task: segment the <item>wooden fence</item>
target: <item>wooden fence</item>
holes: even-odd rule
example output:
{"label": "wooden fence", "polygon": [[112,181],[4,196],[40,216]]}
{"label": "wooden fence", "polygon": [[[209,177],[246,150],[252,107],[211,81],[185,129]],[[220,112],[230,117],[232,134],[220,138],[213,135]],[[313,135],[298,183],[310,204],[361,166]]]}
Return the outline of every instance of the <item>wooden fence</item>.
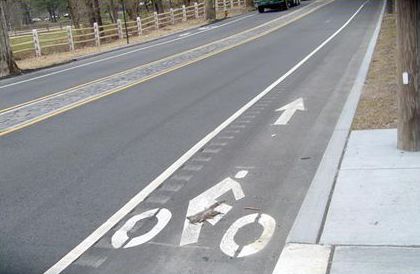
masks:
{"label": "wooden fence", "polygon": [[[82,48],[92,46],[97,46],[117,40],[126,38],[126,31],[124,23],[118,18],[117,23],[98,26],[97,22],[91,27],[77,28],[68,25],[64,30],[42,31],[35,29],[30,33],[22,35],[15,35],[10,37],[13,53],[19,58],[24,58],[30,56],[34,56],[38,57],[53,52],[73,51]],[[177,9],[171,9],[167,12],[159,14],[155,13],[151,16],[142,18],[138,17],[136,21],[127,21],[127,31],[129,36],[140,36],[146,33],[157,30],[165,26],[172,25],[190,20],[204,18],[205,16],[205,10],[204,3],[195,3],[187,8],[185,5]],[[216,11],[227,11],[232,9],[245,7],[245,0],[215,0]]]}

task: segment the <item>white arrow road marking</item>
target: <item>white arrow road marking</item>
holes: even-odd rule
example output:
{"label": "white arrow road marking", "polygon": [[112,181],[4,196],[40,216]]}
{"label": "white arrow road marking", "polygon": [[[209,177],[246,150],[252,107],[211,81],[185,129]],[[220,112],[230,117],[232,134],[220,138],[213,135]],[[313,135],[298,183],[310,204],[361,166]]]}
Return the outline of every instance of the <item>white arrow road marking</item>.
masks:
{"label": "white arrow road marking", "polygon": [[300,98],[280,108],[275,110],[276,112],[283,111],[284,111],[274,124],[275,125],[287,125],[289,121],[295,113],[297,110],[304,111],[305,111],[304,103],[303,98]]}
{"label": "white arrow road marking", "polygon": [[154,216],[158,219],[157,224],[148,232],[142,235],[133,238],[123,247],[126,248],[135,247],[153,239],[169,222],[172,216],[171,212],[167,209],[163,208],[162,209],[156,208],[131,217],[112,237],[111,242],[113,247],[117,249],[123,246],[125,242],[129,239],[128,234],[129,231],[132,230],[136,223],[144,219],[150,218]]}
{"label": "white arrow road marking", "polygon": [[[272,217],[266,214],[261,214],[260,218],[258,219],[258,223],[263,226],[264,229],[260,237],[254,242],[244,246],[236,257],[243,257],[251,255],[256,253],[263,249],[267,244],[270,240],[273,234],[274,234],[276,222]],[[239,250],[239,246],[234,239],[239,229],[249,224],[255,223],[258,217],[259,213],[255,213],[240,218],[231,225],[224,235],[220,244],[220,248],[227,256],[234,257],[236,252]]]}
{"label": "white arrow road marking", "polygon": [[[216,199],[231,190],[233,193],[235,199],[239,200],[245,197],[241,185],[236,181],[228,177],[211,188],[207,190],[201,194],[190,201],[187,212],[187,217],[195,215],[208,209],[213,205],[217,203]],[[194,243],[198,241],[199,236],[203,223],[192,223],[186,217],[180,243],[180,246],[182,246]],[[232,209],[232,206],[222,203],[213,210],[222,213],[215,216],[211,219],[205,220],[212,225],[214,225],[226,214]]]}

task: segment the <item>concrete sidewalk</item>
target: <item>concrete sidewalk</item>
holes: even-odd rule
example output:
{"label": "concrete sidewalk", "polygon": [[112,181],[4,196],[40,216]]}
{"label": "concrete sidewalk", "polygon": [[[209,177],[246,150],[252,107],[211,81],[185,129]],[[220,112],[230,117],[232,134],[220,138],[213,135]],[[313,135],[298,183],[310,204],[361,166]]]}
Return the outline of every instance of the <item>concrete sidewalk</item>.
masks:
{"label": "concrete sidewalk", "polygon": [[[412,153],[399,151],[396,144],[397,136],[396,130],[378,130],[352,131],[338,171],[335,183],[332,187],[316,240],[300,240],[308,238],[299,234],[305,234],[305,222],[300,221],[289,236],[288,244],[282,253],[274,273],[325,274],[420,274],[420,152]],[[311,220],[308,216],[308,212],[299,212],[307,217],[304,218],[309,228]],[[300,211],[306,211],[304,206]]]}

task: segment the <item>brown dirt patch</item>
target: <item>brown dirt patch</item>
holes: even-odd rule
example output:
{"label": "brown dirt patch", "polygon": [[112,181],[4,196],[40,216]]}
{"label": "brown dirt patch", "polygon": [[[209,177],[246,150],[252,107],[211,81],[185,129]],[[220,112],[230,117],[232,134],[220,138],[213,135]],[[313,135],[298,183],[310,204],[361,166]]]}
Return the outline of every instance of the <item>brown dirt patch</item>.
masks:
{"label": "brown dirt patch", "polygon": [[397,100],[396,96],[397,88],[397,76],[396,57],[397,53],[396,36],[396,19],[395,15],[386,15],[384,18],[379,38],[370,67],[366,83],[365,84],[353,123],[353,129],[357,130],[364,129],[396,128],[397,124]]}

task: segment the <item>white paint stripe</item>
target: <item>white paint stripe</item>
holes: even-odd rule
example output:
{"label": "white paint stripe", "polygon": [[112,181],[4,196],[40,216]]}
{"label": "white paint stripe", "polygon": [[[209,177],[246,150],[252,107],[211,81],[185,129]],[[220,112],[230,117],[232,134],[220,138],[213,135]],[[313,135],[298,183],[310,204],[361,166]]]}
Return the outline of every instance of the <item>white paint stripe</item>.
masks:
{"label": "white paint stripe", "polygon": [[91,65],[110,60],[141,51],[160,46],[168,44],[200,34],[206,32],[225,26],[241,21],[245,19],[257,15],[255,14],[251,14],[228,22],[217,26],[216,28],[211,28],[200,31],[184,36],[179,37],[166,41],[161,42],[148,46],[133,50],[129,51],[119,54],[103,58],[99,60],[93,61],[79,65],[64,69],[56,71],[46,74],[28,79],[15,82],[1,86],[0,85],[0,89],[2,89],[13,86],[41,79],[58,74],[66,72]]}
{"label": "white paint stripe", "polygon": [[181,37],[187,36],[191,34],[191,32],[185,32],[187,33],[183,33],[178,36]]}
{"label": "white paint stripe", "polygon": [[[180,246],[192,244],[198,242],[200,232],[203,226],[203,222],[197,223],[192,223],[188,218],[208,209],[213,205],[217,203],[218,198],[228,192],[232,192],[235,200],[239,200],[245,197],[245,195],[240,184],[236,181],[228,177],[196,197],[190,200],[182,233],[180,242]],[[207,219],[206,221],[213,225],[214,225],[226,214],[232,209],[232,206],[225,204],[220,204],[213,209],[221,213],[219,217],[214,217],[213,220]]]}
{"label": "white paint stripe", "polygon": [[205,153],[213,153],[215,154],[220,152],[221,150],[221,148],[215,148],[213,149],[211,148],[207,148],[202,151]]}
{"label": "white paint stripe", "polygon": [[403,82],[404,85],[408,85],[409,83],[409,74],[407,72],[403,72],[402,76]]}
{"label": "white paint stripe", "polygon": [[327,246],[304,244],[288,244],[282,252],[273,272],[273,274],[325,274],[327,270],[328,264],[330,258],[331,248]]}
{"label": "white paint stripe", "polygon": [[[242,249],[237,256],[238,257],[244,257],[252,255],[260,251],[265,248],[265,247],[271,239],[275,231],[276,225],[275,219],[266,214],[261,214],[260,219],[259,217],[258,223],[263,227],[263,231],[259,238],[252,243],[245,245]],[[239,223],[240,219],[237,222]]]}
{"label": "white paint stripe", "polygon": [[235,236],[240,228],[248,224],[250,224],[254,223],[258,216],[258,212],[253,214],[242,217],[234,222],[224,234],[220,244],[220,248],[222,252],[231,257],[234,257],[236,252],[239,250],[240,246],[234,240]]}
{"label": "white paint stripe", "polygon": [[237,179],[241,179],[246,177],[248,173],[248,170],[242,170],[238,171],[234,177]]}
{"label": "white paint stripe", "polygon": [[101,256],[89,255],[85,255],[79,259],[74,263],[81,266],[97,268],[103,264],[107,259],[107,257]]}
{"label": "white paint stripe", "polygon": [[132,199],[113,215],[104,223],[72,250],[49,269],[44,274],[55,274],[60,273],[100,239],[111,229],[117,224],[149,195],[155,190],[178,169],[224,129],[227,127],[246,111],[298,69],[335,37],[350,23],[361,10],[367,2],[365,2],[348,20],[345,24],[320,45],[287,72],[251,100],[201,140],[190,149],[156,178],[151,182],[145,188],[135,195]]}
{"label": "white paint stripe", "polygon": [[[162,208],[156,215],[157,222],[155,226],[151,230],[144,234],[133,238],[126,244],[125,244],[123,248],[129,248],[144,244],[152,239],[157,235],[164,229],[169,222],[172,217],[171,213],[167,208]],[[134,226],[137,222],[143,219],[152,217],[155,213],[153,210],[134,216],[128,220],[124,226],[113,235],[112,240],[112,244],[114,248],[118,248],[122,246],[129,238],[128,233]]]}
{"label": "white paint stripe", "polygon": [[237,257],[245,257],[256,253],[260,251],[265,248],[274,233],[276,224],[275,220],[270,216],[266,214],[261,214],[260,218],[258,218],[259,213],[255,213],[240,218],[233,223],[226,232],[223,237],[220,244],[220,249],[227,255],[233,258],[238,251],[240,247],[235,241],[235,236],[241,228],[247,225],[254,223],[257,219],[259,224],[263,227],[263,231],[259,238],[253,242],[247,245],[243,246],[242,250],[237,254]]}

